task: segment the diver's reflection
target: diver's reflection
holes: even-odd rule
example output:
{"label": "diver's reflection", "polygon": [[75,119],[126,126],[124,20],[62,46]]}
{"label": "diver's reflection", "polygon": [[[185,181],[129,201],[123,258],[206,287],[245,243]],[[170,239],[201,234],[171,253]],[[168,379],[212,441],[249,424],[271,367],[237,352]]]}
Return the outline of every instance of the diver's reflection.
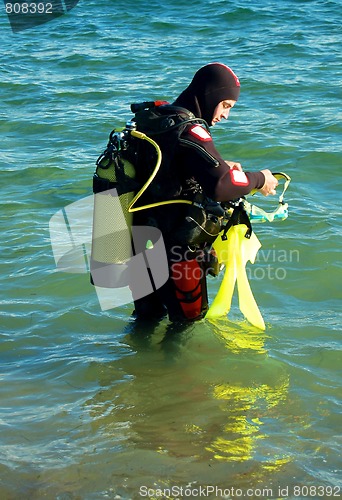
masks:
{"label": "diver's reflection", "polygon": [[147,449],[175,457],[183,456],[202,461],[209,460],[242,462],[253,459],[263,438],[267,437],[267,423],[277,418],[278,408],[287,399],[288,375],[282,364],[268,358],[264,347],[265,335],[237,328],[232,329],[228,322],[214,323],[203,320],[193,324],[167,325],[162,321],[152,323],[132,322],[126,329],[122,342],[126,347],[129,355],[121,357],[107,367],[102,389],[89,404],[94,426],[115,442],[124,440],[127,448]]}
{"label": "diver's reflection", "polygon": [[158,319],[148,320],[139,320],[130,321],[125,330],[127,343],[133,347],[145,349],[152,346],[156,340],[160,350],[166,356],[165,361],[172,361],[181,355],[182,349],[201,326],[202,321],[196,322],[169,322]]}

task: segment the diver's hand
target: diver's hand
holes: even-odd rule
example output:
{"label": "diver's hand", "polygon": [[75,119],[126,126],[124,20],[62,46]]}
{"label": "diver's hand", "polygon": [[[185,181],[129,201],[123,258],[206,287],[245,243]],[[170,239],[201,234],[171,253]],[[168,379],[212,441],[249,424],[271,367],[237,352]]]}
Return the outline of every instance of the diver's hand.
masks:
{"label": "diver's hand", "polygon": [[241,171],[243,170],[241,164],[239,162],[229,161],[225,160],[225,163],[231,168],[229,169],[233,169]]}
{"label": "diver's hand", "polygon": [[265,196],[271,195],[275,195],[276,193],[276,188],[278,184],[278,180],[274,177],[270,170],[266,169],[265,170],[261,170],[265,177],[265,182],[263,186],[259,191]]}

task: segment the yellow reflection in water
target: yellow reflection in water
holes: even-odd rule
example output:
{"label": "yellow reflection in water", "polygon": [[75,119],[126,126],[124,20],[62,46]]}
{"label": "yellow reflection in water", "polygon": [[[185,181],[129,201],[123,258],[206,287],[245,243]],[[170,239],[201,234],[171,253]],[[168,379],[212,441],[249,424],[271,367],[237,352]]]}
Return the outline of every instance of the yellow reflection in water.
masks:
{"label": "yellow reflection in water", "polygon": [[[223,429],[223,433],[215,438],[205,450],[211,452],[216,460],[229,462],[250,460],[253,456],[257,441],[267,437],[263,432],[264,419],[268,411],[286,400],[289,386],[289,376],[282,371],[277,374],[273,373],[272,380],[266,383],[260,380],[259,368],[257,363],[255,375],[249,376],[246,380],[247,384],[243,384],[243,378],[239,377],[235,384],[233,380],[213,385],[212,394],[215,399],[222,402],[221,408],[227,415],[227,421]],[[266,335],[259,333],[255,334],[251,331],[237,333],[230,329],[225,328],[223,322],[212,322],[216,334],[223,342],[226,348],[231,352],[242,355],[246,352],[254,352],[258,354],[267,354],[264,345]],[[263,467],[269,470],[276,470],[289,461],[288,457],[274,457],[273,461],[265,463]],[[260,417],[252,417],[259,408]]]}
{"label": "yellow reflection in water", "polygon": [[132,450],[148,450],[155,453],[160,457],[174,457],[178,459],[191,459],[200,462],[210,461],[242,463],[248,460],[258,461],[262,470],[276,471],[290,460],[286,456],[272,455],[272,446],[276,438],[278,420],[282,410],[278,407],[286,400],[289,383],[288,373],[282,365],[268,357],[265,345],[266,334],[233,326],[227,321],[199,323],[194,330],[182,332],[178,337],[174,332],[166,339],[160,330],[151,335],[127,336],[125,340],[128,350],[131,354],[115,361],[106,367],[101,366],[103,388],[88,404],[94,432],[106,440],[111,439],[119,446]]}
{"label": "yellow reflection in water", "polygon": [[249,351],[253,351],[256,353],[263,354],[267,352],[264,346],[267,337],[265,333],[252,327],[244,328],[238,328],[235,326],[227,327],[227,323],[225,320],[215,319],[217,320],[211,319],[210,323],[215,331],[215,335],[220,339],[228,350],[233,353],[240,353],[245,350]]}

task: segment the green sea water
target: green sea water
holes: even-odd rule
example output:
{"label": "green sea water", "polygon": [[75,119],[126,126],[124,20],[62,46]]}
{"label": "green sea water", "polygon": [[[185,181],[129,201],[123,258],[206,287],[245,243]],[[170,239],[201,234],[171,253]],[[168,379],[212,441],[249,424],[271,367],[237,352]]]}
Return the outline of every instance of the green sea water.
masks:
{"label": "green sea water", "polygon": [[[341,192],[342,116],[341,5],[339,0],[231,0],[152,2],[81,2],[67,14],[48,23],[13,34],[4,9],[1,14],[1,189],[0,428],[0,498],[7,500],[28,499],[118,499],[203,497],[216,498],[337,498],[341,496]],[[262,334],[242,318],[235,298],[228,318],[201,321],[183,330],[175,330],[165,321],[139,329],[131,319],[132,303],[103,312],[87,274],[57,273],[50,238],[49,221],[56,212],[91,195],[94,163],[106,144],[109,132],[130,118],[129,103],[163,98],[171,101],[183,90],[199,67],[215,60],[231,65],[241,79],[241,95],[228,120],[212,129],[215,142],[225,159],[240,161],[246,170],[269,169],[288,173],[293,179],[285,196],[291,210],[287,221],[253,226],[262,245],[254,265],[248,266],[249,281],[268,328]],[[209,293],[212,301],[222,277],[209,280]],[[259,196],[256,203],[266,208],[270,203]]]}

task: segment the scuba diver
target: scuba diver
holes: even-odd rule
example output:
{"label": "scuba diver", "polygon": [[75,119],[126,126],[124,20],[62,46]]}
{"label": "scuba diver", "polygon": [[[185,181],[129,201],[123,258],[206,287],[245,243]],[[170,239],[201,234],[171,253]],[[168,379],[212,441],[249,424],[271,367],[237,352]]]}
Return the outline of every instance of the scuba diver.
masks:
{"label": "scuba diver", "polygon": [[[204,218],[208,219],[207,224],[210,228],[221,215],[222,208],[219,202],[228,202],[248,194],[255,188],[265,195],[274,194],[278,181],[268,169],[257,172],[244,172],[239,162],[224,160],[215,147],[209,128],[224,119],[228,119],[229,114],[239,97],[240,85],[239,79],[229,67],[220,63],[211,63],[198,70],[189,85],[174,102],[173,106],[184,108],[205,122],[189,123],[182,132],[175,145],[171,144],[171,152],[168,145],[163,147],[163,155],[168,157],[168,171],[165,175],[164,184],[159,186],[165,198],[187,196],[199,200],[204,208]],[[135,301],[135,314],[137,318],[151,319],[162,316],[167,312],[171,321],[195,320],[203,318],[208,308],[206,276],[207,272],[215,274],[215,256],[211,248],[212,238],[206,234],[205,227],[197,239],[191,233],[191,229],[183,226],[194,224],[196,230],[196,217],[191,212],[201,209],[195,207],[185,208],[181,205],[171,205],[154,208],[147,213],[137,211],[133,225],[153,225],[159,228],[162,232],[167,251],[169,263],[169,278],[165,285],[150,295]],[[215,237],[221,228],[216,228]]]}
{"label": "scuba diver", "polygon": [[[145,182],[152,176],[150,164],[155,163],[155,149],[145,141],[135,141],[139,143],[127,157],[134,165],[136,173],[135,181],[140,186],[148,183],[139,197],[144,209],[135,209],[133,216],[133,226],[147,226],[157,228],[161,231],[166,250],[169,272],[168,281],[148,295],[134,301],[134,317],[144,320],[160,319],[167,314],[171,322],[195,321],[204,317],[208,309],[207,274],[216,276],[220,270],[212,244],[222,229],[222,224],[230,204],[257,189],[264,195],[274,194],[278,181],[268,169],[255,172],[244,172],[240,163],[224,160],[214,145],[210,128],[223,119],[227,119],[239,96],[240,90],[240,80],[229,67],[221,63],[210,63],[199,69],[188,86],[171,105],[163,100],[130,105],[135,115],[132,122],[137,130],[152,138],[159,147],[161,158],[160,168],[152,181]],[[135,283],[133,277],[129,284],[134,298]],[[105,190],[95,186],[94,192]],[[100,156],[100,166],[104,159]],[[97,175],[96,182],[101,182]]]}

